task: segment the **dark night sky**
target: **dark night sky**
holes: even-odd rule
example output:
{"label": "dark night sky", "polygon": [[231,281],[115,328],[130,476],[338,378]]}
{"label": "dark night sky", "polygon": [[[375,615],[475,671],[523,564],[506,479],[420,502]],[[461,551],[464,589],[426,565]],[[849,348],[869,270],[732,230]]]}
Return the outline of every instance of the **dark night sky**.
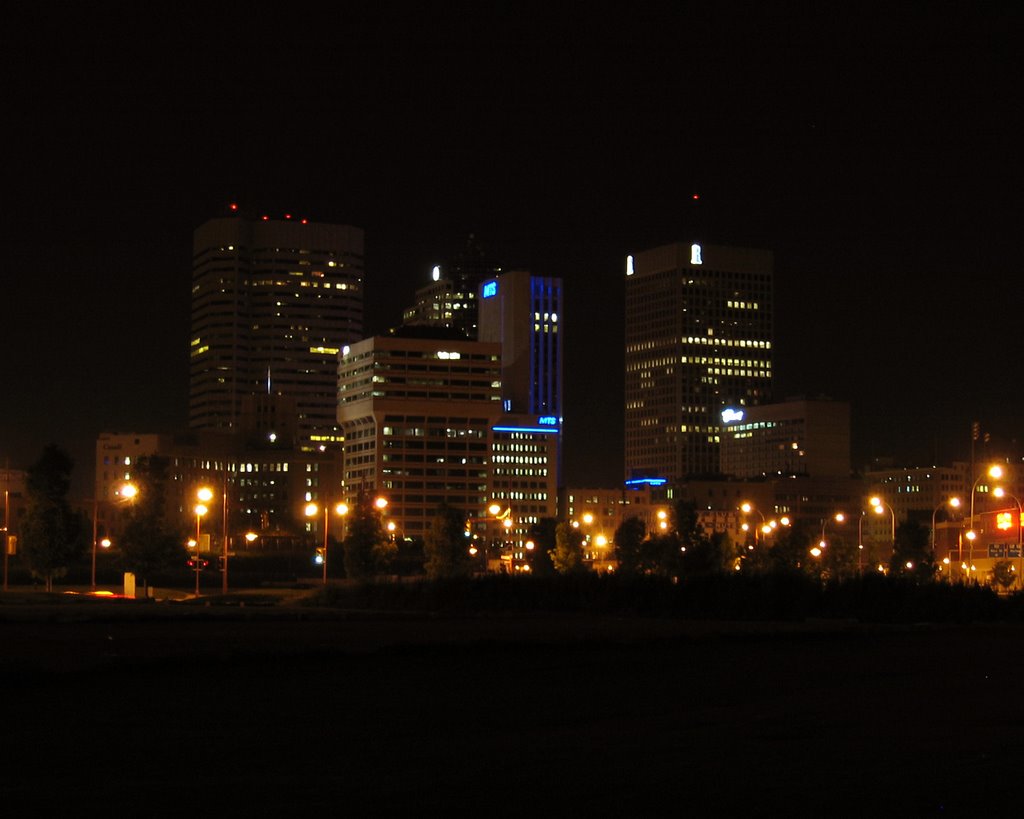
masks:
{"label": "dark night sky", "polygon": [[87,472],[99,431],[156,431],[182,426],[186,419],[189,280],[192,230],[234,200],[258,210],[354,224],[365,229],[369,332],[394,323],[435,262],[450,256],[472,231],[501,263],[566,280],[567,462],[572,483],[614,485],[622,475],[622,273],[625,254],[678,239],[769,248],[776,257],[776,397],[821,393],[852,402],[855,461],[887,455],[913,465],[965,456],[970,422],[979,419],[998,447],[1016,440],[1022,343],[1016,312],[1021,183],[1021,17],[1006,4],[931,3],[844,7],[812,3],[634,3],[576,15],[529,3],[336,4],[316,14],[246,9],[188,19],[163,12],[65,10],[57,18],[18,11],[5,37],[4,314],[0,457],[25,467],[50,440],[66,446]]}

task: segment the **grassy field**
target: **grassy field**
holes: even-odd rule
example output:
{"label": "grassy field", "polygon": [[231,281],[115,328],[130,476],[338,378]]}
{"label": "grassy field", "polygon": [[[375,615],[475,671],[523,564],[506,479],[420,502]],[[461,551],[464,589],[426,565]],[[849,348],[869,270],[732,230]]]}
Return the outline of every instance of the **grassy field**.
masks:
{"label": "grassy field", "polygon": [[3,799],[11,815],[77,809],[268,816],[323,810],[360,815],[431,815],[449,811],[487,815],[712,816],[1017,816],[1024,735],[1019,709],[1024,670],[1024,629],[1016,624],[873,624],[844,619],[751,622],[580,613],[360,611],[259,598],[168,603],[0,598],[0,676],[5,681]]}

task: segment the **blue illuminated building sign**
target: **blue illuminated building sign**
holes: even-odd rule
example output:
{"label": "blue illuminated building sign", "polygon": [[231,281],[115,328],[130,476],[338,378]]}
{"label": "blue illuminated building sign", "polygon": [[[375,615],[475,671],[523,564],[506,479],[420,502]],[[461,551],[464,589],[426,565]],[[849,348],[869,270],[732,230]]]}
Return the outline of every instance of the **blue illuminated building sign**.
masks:
{"label": "blue illuminated building sign", "polygon": [[483,283],[481,294],[484,299],[490,298],[496,296],[498,291],[498,284],[496,280],[494,280]]}
{"label": "blue illuminated building sign", "polygon": [[668,482],[666,478],[639,478],[637,479],[631,479],[626,481],[626,486],[639,486],[643,485],[656,486],[661,486]]}
{"label": "blue illuminated building sign", "polygon": [[550,426],[545,427],[539,426],[535,427],[515,426],[495,426],[491,429],[496,432],[531,433],[557,433],[559,428]]}

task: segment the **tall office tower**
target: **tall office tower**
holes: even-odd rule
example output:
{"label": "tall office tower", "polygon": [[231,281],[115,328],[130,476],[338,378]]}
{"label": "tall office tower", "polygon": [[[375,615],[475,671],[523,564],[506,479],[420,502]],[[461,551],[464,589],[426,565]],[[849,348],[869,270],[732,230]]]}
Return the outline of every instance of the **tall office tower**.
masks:
{"label": "tall office tower", "polygon": [[209,220],[194,232],[190,385],[190,427],[256,431],[270,435],[291,429],[296,445],[304,449],[323,449],[341,438],[336,417],[337,355],[342,346],[361,338],[363,330],[363,231],[355,227],[287,219],[256,219],[237,215]]}
{"label": "tall office tower", "polygon": [[772,378],[773,316],[773,255],[770,251],[676,243],[648,250],[627,259],[625,290],[625,478],[654,475],[676,483],[687,477],[720,473],[719,448],[724,409],[756,405],[770,400]]}
{"label": "tall office tower", "polygon": [[562,329],[563,286],[560,278],[534,276],[526,271],[511,271],[481,283],[479,302],[479,340],[501,343],[501,374],[503,406],[506,412],[537,416],[553,421],[559,427],[558,484],[561,485],[563,398],[563,352]]}
{"label": "tall office tower", "polygon": [[[549,419],[503,413],[500,390],[501,352],[499,344],[449,338],[409,327],[388,336],[365,339],[343,349],[339,357],[338,418],[346,433],[343,473],[343,498],[352,504],[360,492],[384,496],[388,501],[387,514],[403,538],[422,538],[427,534],[437,509],[443,503],[465,512],[473,522],[473,531],[489,541],[499,536],[505,546],[490,557],[522,561],[532,525],[557,513],[556,459],[558,426]],[[486,510],[495,502],[504,510],[502,521]]]}
{"label": "tall office tower", "polygon": [[492,430],[501,414],[500,389],[500,349],[497,344],[417,337],[411,328],[391,336],[364,339],[344,348],[338,358],[337,416],[346,434],[343,474],[346,498],[351,504],[360,492],[384,495],[389,500],[388,513],[400,526],[402,536],[423,537],[441,502],[476,515],[489,504]]}
{"label": "tall office tower", "polygon": [[451,328],[463,336],[473,340],[477,339],[478,315],[477,301],[479,286],[484,280],[500,274],[501,268],[487,259],[475,236],[470,234],[465,247],[450,262],[433,266],[431,283],[417,290],[415,303],[403,311],[403,324],[407,326],[430,326]]}

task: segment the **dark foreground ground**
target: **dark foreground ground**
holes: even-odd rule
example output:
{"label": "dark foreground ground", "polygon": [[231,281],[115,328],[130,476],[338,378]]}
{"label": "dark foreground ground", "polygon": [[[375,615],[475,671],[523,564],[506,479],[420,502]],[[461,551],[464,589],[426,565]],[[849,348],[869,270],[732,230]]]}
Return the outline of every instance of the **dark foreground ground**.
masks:
{"label": "dark foreground ground", "polygon": [[849,622],[785,624],[694,623],[636,618],[525,615],[449,618],[359,614],[282,606],[241,608],[112,603],[54,607],[0,606],[0,679],[2,683],[2,809],[6,816],[82,814],[268,816],[316,815],[389,816],[1020,816],[1024,783],[1024,630],[1016,626],[867,626]]}

